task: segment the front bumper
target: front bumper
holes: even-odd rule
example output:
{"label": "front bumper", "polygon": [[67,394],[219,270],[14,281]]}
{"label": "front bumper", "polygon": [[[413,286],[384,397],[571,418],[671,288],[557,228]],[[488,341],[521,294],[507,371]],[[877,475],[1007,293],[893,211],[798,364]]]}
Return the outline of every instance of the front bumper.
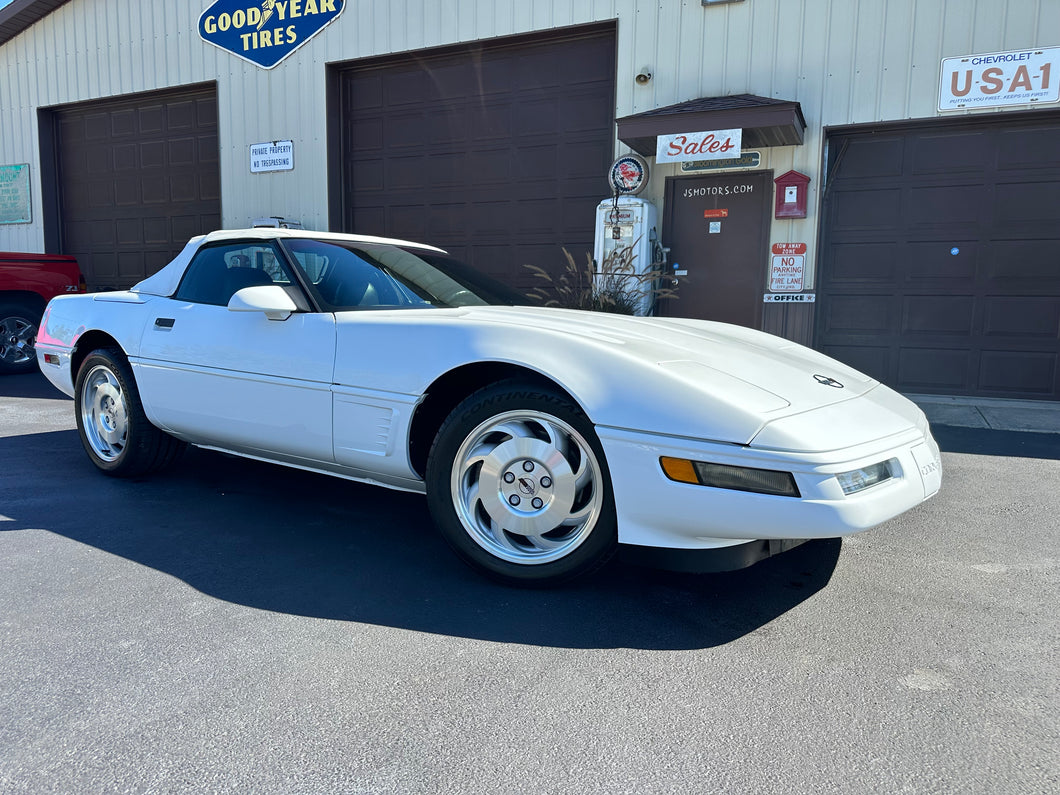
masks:
{"label": "front bumper", "polygon": [[[673,549],[722,549],[755,540],[833,538],[870,529],[918,505],[938,491],[941,480],[940,450],[925,426],[835,451],[807,453],[758,449],[754,447],[677,438],[604,427],[597,428],[611,474],[618,517],[619,543]],[[658,462],[663,456],[793,473],[801,497],[784,497],[679,483],[667,478]],[[898,467],[892,479],[853,494],[845,495],[835,475],[894,458]]]}

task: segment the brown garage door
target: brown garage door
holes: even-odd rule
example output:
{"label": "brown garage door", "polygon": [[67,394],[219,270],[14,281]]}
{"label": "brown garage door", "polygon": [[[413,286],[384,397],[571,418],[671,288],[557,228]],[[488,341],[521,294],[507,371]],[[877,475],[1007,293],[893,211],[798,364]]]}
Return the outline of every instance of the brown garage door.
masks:
{"label": "brown garage door", "polygon": [[968,120],[834,133],[829,136],[829,176],[824,206],[817,347],[906,392],[1060,400],[1060,145],[1060,113],[1019,113]]}
{"label": "brown garage door", "polygon": [[342,230],[429,242],[518,287],[533,284],[522,264],[529,263],[557,271],[564,261],[560,247],[566,245],[581,261],[593,246],[594,207],[609,194],[605,175],[613,153],[615,42],[612,25],[548,37],[506,41],[352,67],[340,73]]}
{"label": "brown garage door", "polygon": [[98,102],[57,110],[54,119],[59,188],[61,251],[76,256],[92,289],[126,288],[155,271],[171,259],[192,236],[220,228],[220,204],[216,90],[212,87],[170,93],[134,95],[117,101]]}

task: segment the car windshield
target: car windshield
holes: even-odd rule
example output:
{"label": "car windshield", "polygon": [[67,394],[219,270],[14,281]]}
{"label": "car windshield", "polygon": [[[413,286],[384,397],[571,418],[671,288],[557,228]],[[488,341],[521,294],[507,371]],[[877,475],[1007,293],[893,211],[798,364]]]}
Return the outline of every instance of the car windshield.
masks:
{"label": "car windshield", "polygon": [[525,296],[463,263],[439,252],[424,249],[383,244],[325,241],[302,238],[291,238],[283,241],[284,246],[301,269],[313,295],[326,311],[338,311],[361,308],[430,307],[453,307],[483,305],[524,305],[530,303]]}

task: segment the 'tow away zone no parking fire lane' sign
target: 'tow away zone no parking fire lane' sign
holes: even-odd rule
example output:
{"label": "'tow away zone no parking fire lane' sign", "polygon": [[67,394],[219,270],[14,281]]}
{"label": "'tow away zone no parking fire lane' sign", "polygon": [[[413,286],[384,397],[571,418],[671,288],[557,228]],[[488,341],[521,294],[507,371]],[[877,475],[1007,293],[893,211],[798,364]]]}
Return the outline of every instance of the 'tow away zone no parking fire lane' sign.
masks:
{"label": "'tow away zone no parking fire lane' sign", "polygon": [[271,69],[307,42],[341,14],[345,6],[345,0],[266,0],[256,3],[246,0],[218,0],[203,11],[199,19],[198,27],[200,36],[203,40],[265,69]]}

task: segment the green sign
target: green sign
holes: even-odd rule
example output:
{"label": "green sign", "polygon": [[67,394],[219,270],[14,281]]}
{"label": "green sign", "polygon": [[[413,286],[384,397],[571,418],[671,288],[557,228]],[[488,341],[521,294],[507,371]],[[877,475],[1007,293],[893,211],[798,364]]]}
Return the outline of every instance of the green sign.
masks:
{"label": "green sign", "polygon": [[29,165],[24,163],[19,165],[0,165],[0,224],[31,223],[31,208],[29,174]]}
{"label": "green sign", "polygon": [[759,166],[761,157],[759,151],[744,151],[740,157],[735,158],[689,161],[681,162],[681,172],[695,172],[739,168],[753,168]]}

